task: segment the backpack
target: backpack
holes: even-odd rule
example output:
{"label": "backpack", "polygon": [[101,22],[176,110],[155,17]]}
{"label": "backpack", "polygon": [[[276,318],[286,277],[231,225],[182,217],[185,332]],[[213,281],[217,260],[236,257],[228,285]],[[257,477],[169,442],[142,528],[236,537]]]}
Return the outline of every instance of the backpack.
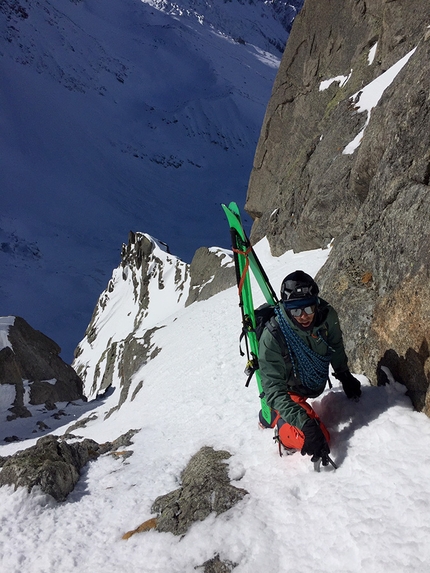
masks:
{"label": "backpack", "polygon": [[[254,312],[256,325],[255,329],[255,333],[258,341],[260,340],[262,333],[264,329],[275,315],[275,306],[266,303],[254,310]],[[275,324],[278,323],[275,321],[271,321]]]}
{"label": "backpack", "polygon": [[[282,356],[285,360],[289,360],[289,356],[286,342],[279,325],[275,317],[275,306],[265,303],[254,310],[255,320],[256,325],[254,330],[257,340],[259,341],[263,332],[266,327],[278,343],[281,349]],[[248,386],[251,379],[256,370],[258,370],[258,357],[253,355],[251,361],[249,358],[245,372],[248,376],[245,386]],[[240,342],[244,336],[246,338],[247,329],[245,324],[240,337]],[[241,343],[240,345],[240,352],[242,356],[246,354],[241,350]]]}
{"label": "backpack", "polygon": [[266,303],[254,310],[256,323],[255,332],[258,341],[260,339],[263,331],[266,327],[279,344],[283,356],[285,357],[287,347],[285,339],[279,324],[275,318],[275,306]]}

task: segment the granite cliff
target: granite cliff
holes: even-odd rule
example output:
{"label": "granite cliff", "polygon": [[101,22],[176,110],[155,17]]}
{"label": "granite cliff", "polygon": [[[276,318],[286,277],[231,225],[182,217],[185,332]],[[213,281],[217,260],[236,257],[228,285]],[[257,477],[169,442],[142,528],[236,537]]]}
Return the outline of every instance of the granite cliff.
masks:
{"label": "granite cliff", "polygon": [[300,15],[296,18],[275,83],[262,128],[248,189],[246,208],[254,219],[251,238],[254,242],[267,235],[273,254],[279,255],[289,249],[300,251],[325,246],[334,239],[330,258],[317,276],[325,297],[336,306],[341,317],[351,368],[368,376],[373,383],[384,383],[390,373],[406,385],[415,407],[430,414],[428,341],[430,336],[429,255],[430,204],[429,199],[430,160],[430,5],[423,0],[306,0]]}

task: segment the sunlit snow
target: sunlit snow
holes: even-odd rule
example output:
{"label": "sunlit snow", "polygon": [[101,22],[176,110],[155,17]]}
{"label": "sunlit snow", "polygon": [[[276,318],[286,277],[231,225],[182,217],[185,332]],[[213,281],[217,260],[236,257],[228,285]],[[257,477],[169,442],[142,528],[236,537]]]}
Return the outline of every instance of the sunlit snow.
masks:
{"label": "sunlit snow", "polygon": [[[166,325],[153,335],[161,352],[134,375],[143,385],[135,397],[104,421],[104,413],[117,403],[118,386],[109,396],[87,404],[63,405],[69,426],[79,415],[97,417],[74,433],[102,442],[114,439],[131,428],[141,428],[132,445],[133,455],[124,462],[107,455],[89,464],[67,502],[56,504],[40,492],[0,488],[0,547],[2,573],[75,573],[195,573],[195,568],[218,553],[222,559],[237,563],[234,573],[254,573],[258,571],[340,573],[427,572],[429,559],[430,425],[425,414],[414,412],[403,386],[395,382],[384,387],[371,387],[364,376],[357,374],[363,383],[363,396],[358,403],[348,401],[335,379],[334,388],[312,403],[332,433],[331,455],[340,468],[315,472],[309,458],[298,453],[280,459],[271,430],[262,431],[256,426],[259,403],[255,382],[245,389],[244,359],[238,355],[238,339],[241,327],[237,291],[235,286],[203,302],[175,310],[162,321]],[[203,445],[230,451],[229,472],[234,484],[250,493],[230,511],[194,524],[183,538],[153,531],[136,535],[124,542],[121,535],[153,516],[150,509],[156,497],[178,488],[179,476],[193,454]],[[326,259],[330,249],[272,257],[266,240],[257,245],[257,252],[276,290],[285,274],[297,268],[315,275]],[[43,420],[57,434],[65,433],[49,411],[33,407],[34,418],[1,424],[1,437],[27,434],[27,441],[1,445],[0,455],[5,456],[33,443],[42,433],[31,434],[37,420]],[[117,314],[111,330],[122,329],[128,318]],[[254,284],[255,305],[263,301]],[[173,290],[167,289],[165,302],[167,306]],[[330,301],[330,291],[321,294]]]}
{"label": "sunlit snow", "polygon": [[357,149],[361,142],[366,128],[369,124],[372,110],[378,103],[384,92],[391,84],[401,70],[407,63],[416,50],[416,47],[390,68],[358,92],[352,95],[350,99],[357,113],[367,112],[367,116],[365,124],[361,131],[357,135],[343,150],[343,154],[347,155],[353,153]]}
{"label": "sunlit snow", "polygon": [[11,347],[8,337],[9,327],[13,325],[16,317],[0,317],[0,350],[6,347]]}
{"label": "sunlit snow", "polygon": [[324,91],[329,88],[332,84],[333,83],[339,83],[339,87],[342,87],[347,83],[351,76],[352,72],[352,69],[350,73],[346,76],[344,75],[340,75],[320,82],[319,91]]}
{"label": "sunlit snow", "polygon": [[378,44],[378,42],[376,42],[371,48],[368,55],[368,64],[371,65],[374,61]]}

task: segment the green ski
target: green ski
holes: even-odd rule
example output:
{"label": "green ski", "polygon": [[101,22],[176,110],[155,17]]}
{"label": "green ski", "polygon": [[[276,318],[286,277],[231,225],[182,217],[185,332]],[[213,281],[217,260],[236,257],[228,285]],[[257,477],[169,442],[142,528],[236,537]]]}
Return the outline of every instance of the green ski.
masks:
{"label": "green ski", "polygon": [[[280,303],[260,262],[243,228],[239,209],[236,203],[231,202],[228,206],[221,204],[225,213],[230,227],[232,247],[234,258],[239,295],[239,305],[241,309],[243,326],[243,332],[246,338],[248,360],[247,367],[245,371],[248,375],[248,382],[254,373],[257,381],[261,404],[262,416],[270,425],[271,421],[271,409],[265,401],[258,364],[259,347],[256,332],[256,316],[253,301],[249,269],[252,272],[269,306],[275,306]],[[337,464],[326,454],[323,459],[319,457],[314,463],[314,469],[320,472],[320,465],[326,466],[330,464],[337,470]],[[281,446],[279,441],[280,455],[282,455]]]}
{"label": "green ski", "polygon": [[261,379],[258,367],[258,341],[255,331],[256,323],[249,270],[252,272],[268,304],[275,305],[279,302],[277,297],[262,266],[247,237],[242,224],[239,208],[235,202],[231,202],[228,206],[222,205],[230,227],[232,247],[233,250],[240,305],[242,315],[243,331],[246,336],[246,345],[248,357],[248,363],[245,371],[248,375],[248,383],[251,376],[255,373],[260,399],[263,418],[270,424],[271,418],[271,410],[264,398],[264,394],[261,384]]}

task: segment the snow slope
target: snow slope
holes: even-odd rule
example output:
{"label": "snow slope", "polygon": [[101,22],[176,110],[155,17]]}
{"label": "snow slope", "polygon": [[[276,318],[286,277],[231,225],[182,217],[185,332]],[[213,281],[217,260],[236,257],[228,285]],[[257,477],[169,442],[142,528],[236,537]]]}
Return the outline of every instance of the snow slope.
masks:
{"label": "snow slope", "polygon": [[[90,464],[67,502],[57,505],[39,493],[0,487],[0,556],[2,573],[52,573],[60,571],[70,573],[194,573],[196,567],[219,552],[221,558],[238,563],[235,573],[254,573],[258,571],[338,573],[429,572],[430,427],[427,416],[413,411],[401,385],[394,382],[384,387],[371,387],[364,376],[359,376],[364,385],[360,403],[349,402],[337,384],[313,403],[332,433],[332,455],[340,468],[314,472],[310,460],[298,454],[280,458],[270,432],[257,429],[258,398],[255,383],[245,389],[244,360],[238,353],[240,318],[236,288],[232,288],[209,299],[175,311],[153,337],[162,352],[136,374],[136,382],[143,381],[139,394],[104,421],[104,413],[117,403],[118,388],[104,400],[64,408],[69,417],[98,415],[77,433],[105,442],[132,428],[141,428],[132,445],[133,455],[124,462],[107,455]],[[150,507],[156,497],[177,488],[179,475],[193,454],[204,444],[231,451],[229,470],[232,481],[249,492],[242,502],[226,513],[195,524],[183,538],[153,531],[136,535],[124,542],[121,535],[151,517]],[[328,250],[294,254],[289,252],[277,259],[270,257],[265,240],[258,245],[258,254],[274,286],[278,287],[284,275],[298,267],[314,275],[327,258]],[[33,443],[40,434],[30,434],[36,418],[1,425],[2,436],[14,434],[30,437],[26,442],[1,445],[0,453],[4,456]],[[35,413],[54,429],[52,411]],[[263,301],[256,295],[255,304]]]}
{"label": "snow slope", "polygon": [[0,4],[0,177],[2,204],[0,216],[0,315],[20,315],[63,347],[63,358],[71,362],[73,350],[84,333],[96,301],[118,261],[118,252],[129,231],[142,229],[170,245],[173,251],[188,263],[199,246],[228,243],[219,203],[235,199],[243,202],[261,124],[281,54],[276,46],[287,38],[284,0],[273,2],[202,2],[183,0],[174,3],[133,0],[55,0],[26,0]]}
{"label": "snow slope", "polygon": [[196,22],[202,26],[206,26],[216,31],[221,31],[224,35],[242,43],[258,46],[268,52],[273,53],[275,49],[280,55],[284,51],[285,43],[285,31],[290,31],[293,20],[303,5],[304,0],[233,0],[223,1],[197,0],[184,0],[180,2],[168,0],[143,0],[144,2],[173,16],[192,23]]}

